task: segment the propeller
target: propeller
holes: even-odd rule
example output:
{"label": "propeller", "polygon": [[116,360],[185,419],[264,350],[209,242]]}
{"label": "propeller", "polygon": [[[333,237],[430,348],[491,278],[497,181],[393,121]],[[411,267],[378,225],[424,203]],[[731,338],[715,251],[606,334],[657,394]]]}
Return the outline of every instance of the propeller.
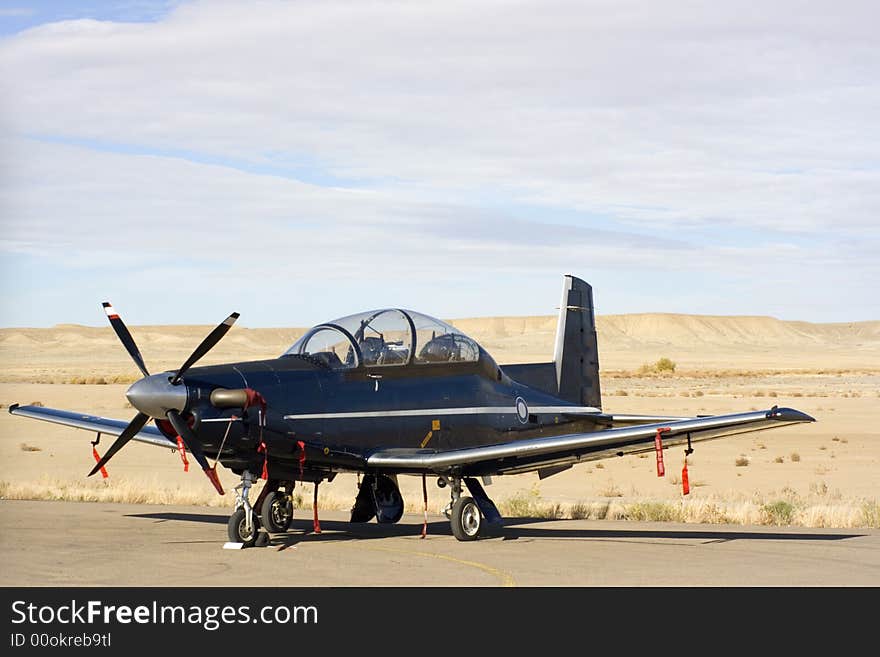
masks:
{"label": "propeller", "polygon": [[215,328],[202,342],[193,352],[180,368],[171,380],[172,385],[177,385],[185,372],[196,362],[200,359],[221,340],[239,317],[239,313],[234,312]]}
{"label": "propeller", "polygon": [[115,454],[137,434],[144,426],[151,417],[147,414],[139,412],[124,430],[89,474],[88,477],[93,475],[106,465],[110,458]]}
{"label": "propeller", "polygon": [[146,367],[143,359],[131,335],[126,326],[113,308],[110,302],[103,302],[103,307],[114,330],[129,354],[145,377],[150,375]]}
{"label": "propeller", "polygon": [[112,327],[129,354],[145,378],[134,384],[127,394],[135,407],[141,408],[136,401],[146,404],[151,413],[139,412],[117,438],[88,476],[94,475],[102,467],[139,432],[152,417],[158,417],[157,403],[166,417],[220,494],[224,492],[217,477],[215,469],[210,467],[199,440],[180,413],[183,407],[171,408],[162,405],[163,400],[168,405],[186,397],[185,389],[181,392],[179,386],[183,374],[214,347],[227,333],[240,315],[236,312],[232,313],[207,336],[192,353],[169,381],[157,381],[160,377],[150,375],[138,348],[126,326],[109,302],[104,302],[103,306]]}

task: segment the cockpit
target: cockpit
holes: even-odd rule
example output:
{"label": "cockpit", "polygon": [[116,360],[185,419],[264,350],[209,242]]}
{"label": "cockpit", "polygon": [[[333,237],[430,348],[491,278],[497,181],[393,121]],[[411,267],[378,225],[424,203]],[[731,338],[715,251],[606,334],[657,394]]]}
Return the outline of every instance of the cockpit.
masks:
{"label": "cockpit", "polygon": [[480,348],[476,342],[445,322],[413,311],[401,309],[381,309],[348,316],[314,326],[283,354],[307,356],[333,369],[355,368],[362,365],[371,367],[400,366],[411,364],[477,362],[480,358]]}

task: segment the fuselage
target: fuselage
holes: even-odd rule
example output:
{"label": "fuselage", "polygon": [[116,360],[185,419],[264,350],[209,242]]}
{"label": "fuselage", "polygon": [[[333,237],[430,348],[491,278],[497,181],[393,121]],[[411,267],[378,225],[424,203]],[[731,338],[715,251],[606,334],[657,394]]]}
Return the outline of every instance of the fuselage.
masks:
{"label": "fuselage", "polygon": [[[514,381],[481,349],[479,359],[473,362],[409,364],[395,367],[361,367],[334,370],[309,357],[290,355],[275,359],[191,368],[183,380],[189,394],[186,411],[194,416],[194,428],[207,453],[213,456],[223,443],[221,462],[236,471],[263,457],[255,449],[263,441],[273,460],[297,470],[300,458],[300,442],[307,447],[307,466],[343,470],[364,470],[366,458],[375,448],[416,448],[440,451],[595,429],[595,424],[582,415],[566,414],[580,407]],[[257,409],[216,409],[210,403],[210,391],[219,388],[257,390],[266,402],[265,426],[260,427]],[[320,449],[308,450],[309,444],[322,445]]]}

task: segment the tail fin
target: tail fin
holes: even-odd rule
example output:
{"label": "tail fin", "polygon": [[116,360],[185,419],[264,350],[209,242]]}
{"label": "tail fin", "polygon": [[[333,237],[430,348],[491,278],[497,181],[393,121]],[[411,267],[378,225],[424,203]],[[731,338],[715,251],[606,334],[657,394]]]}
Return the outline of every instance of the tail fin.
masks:
{"label": "tail fin", "polygon": [[593,302],[592,287],[584,281],[571,275],[565,275],[563,292],[558,321],[554,359],[555,363],[558,397],[576,404],[601,408],[601,396],[599,376],[598,346]]}

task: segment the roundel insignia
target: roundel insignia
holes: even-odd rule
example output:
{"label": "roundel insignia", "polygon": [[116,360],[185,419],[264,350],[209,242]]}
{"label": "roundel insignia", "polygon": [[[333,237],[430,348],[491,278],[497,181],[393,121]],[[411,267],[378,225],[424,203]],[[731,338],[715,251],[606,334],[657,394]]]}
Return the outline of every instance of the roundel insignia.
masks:
{"label": "roundel insignia", "polygon": [[515,403],[516,413],[518,418],[520,422],[524,424],[528,422],[529,416],[529,410],[527,405],[525,401],[522,397],[517,397]]}

